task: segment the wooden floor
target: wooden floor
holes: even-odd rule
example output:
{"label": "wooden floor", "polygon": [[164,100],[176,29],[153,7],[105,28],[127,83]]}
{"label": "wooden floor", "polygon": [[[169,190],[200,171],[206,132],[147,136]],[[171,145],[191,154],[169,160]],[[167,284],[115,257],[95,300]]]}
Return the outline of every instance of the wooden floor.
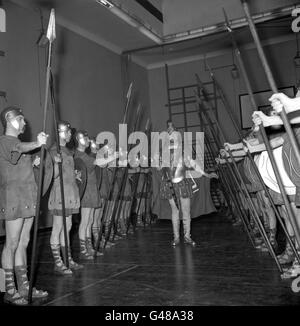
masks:
{"label": "wooden floor", "polygon": [[[40,246],[40,255],[36,286],[50,292],[49,298],[43,302],[35,302],[34,304],[54,306],[178,306],[223,305],[300,305],[300,297],[292,292],[290,285],[292,281],[282,281],[275,264],[267,253],[261,253],[253,249],[241,227],[233,227],[224,217],[213,214],[193,220],[192,230],[193,238],[198,244],[196,248],[192,248],[183,244],[176,248],[170,247],[171,237],[171,221],[159,221],[153,225],[145,228],[138,228],[136,233],[118,241],[114,247],[106,250],[105,255],[99,258],[94,262],[86,263],[84,270],[76,272],[75,276],[68,278],[53,275],[53,263],[48,243],[49,239],[49,234],[42,235],[39,240]],[[0,304],[3,304],[1,295]]]}

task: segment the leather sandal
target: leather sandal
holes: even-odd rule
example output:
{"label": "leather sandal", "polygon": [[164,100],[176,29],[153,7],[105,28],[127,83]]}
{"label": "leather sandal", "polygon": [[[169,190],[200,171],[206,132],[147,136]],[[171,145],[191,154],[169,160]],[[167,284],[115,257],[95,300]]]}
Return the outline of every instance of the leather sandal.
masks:
{"label": "leather sandal", "polygon": [[80,270],[84,268],[84,266],[75,262],[73,259],[69,259],[69,268],[72,270]]}
{"label": "leather sandal", "polygon": [[11,294],[7,292],[4,295],[3,301],[6,303],[19,306],[23,306],[28,305],[28,301],[23,297],[18,293],[20,292],[15,291],[15,292]]}
{"label": "leather sandal", "polygon": [[282,279],[286,279],[295,278],[299,275],[300,275],[300,265],[296,258],[293,264],[289,269],[284,269],[284,273],[281,276]]}
{"label": "leather sandal", "polygon": [[175,238],[172,242],[172,246],[174,247],[179,245],[180,243],[180,239],[179,238]]}
{"label": "leather sandal", "polygon": [[[48,292],[47,291],[39,290],[34,287],[32,289],[32,298],[35,299],[42,298],[46,298],[48,296]],[[21,297],[27,298],[29,293],[29,286],[24,288],[23,288],[18,291]]]}
{"label": "leather sandal", "polygon": [[289,264],[293,262],[295,258],[295,255],[292,249],[288,243],[285,250],[281,255],[279,255],[277,256],[279,263],[283,265]]}
{"label": "leather sandal", "polygon": [[72,276],[73,274],[72,270],[67,268],[64,264],[59,265],[55,264],[54,269],[54,273],[62,276]]}
{"label": "leather sandal", "polygon": [[80,252],[80,255],[79,256],[81,260],[92,260],[95,258],[91,255],[86,251],[87,252]]}
{"label": "leather sandal", "polygon": [[184,238],[184,243],[192,246],[196,246],[196,242],[194,241],[190,238]]}

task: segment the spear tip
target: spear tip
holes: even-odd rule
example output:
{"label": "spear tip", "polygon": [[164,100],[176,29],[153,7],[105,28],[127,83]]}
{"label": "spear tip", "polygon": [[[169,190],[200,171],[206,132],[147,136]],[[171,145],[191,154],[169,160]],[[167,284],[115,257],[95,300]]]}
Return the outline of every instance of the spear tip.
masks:
{"label": "spear tip", "polygon": [[126,96],[128,100],[131,96],[132,89],[133,83],[134,82],[131,82]]}
{"label": "spear tip", "polygon": [[146,122],[145,130],[148,130],[150,122],[150,118],[148,118]]}
{"label": "spear tip", "polygon": [[54,41],[56,37],[55,20],[55,9],[52,8],[51,11],[49,21],[46,37],[48,38],[49,42],[53,42]]}

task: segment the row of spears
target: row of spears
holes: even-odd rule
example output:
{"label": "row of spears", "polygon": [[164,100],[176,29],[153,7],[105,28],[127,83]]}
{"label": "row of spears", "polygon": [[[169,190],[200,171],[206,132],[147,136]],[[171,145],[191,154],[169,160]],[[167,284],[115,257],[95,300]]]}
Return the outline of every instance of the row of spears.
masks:
{"label": "row of spears", "polygon": [[[261,120],[254,119],[255,111],[253,115],[253,121],[260,121],[252,127],[264,142],[264,150],[268,155],[280,191],[281,201],[280,206],[272,190],[268,187],[255,159],[251,153],[249,143],[241,131],[231,107],[220,85],[216,79],[209,65],[210,74],[222,102],[235,130],[239,136],[239,146],[231,145],[226,138],[224,130],[221,126],[209,101],[209,97],[198,75],[196,75],[198,89],[195,96],[200,119],[203,119],[208,127],[210,138],[214,140],[216,147],[206,140],[206,146],[211,155],[216,158],[216,170],[219,176],[221,191],[224,196],[229,210],[232,216],[237,216],[254,248],[261,248],[260,240],[264,243],[263,247],[269,252],[277,267],[282,279],[291,279],[300,275],[300,239],[299,224],[300,217],[294,209],[295,205],[287,194],[284,180],[275,159],[272,147],[264,126]],[[287,241],[287,247],[294,261],[282,260],[283,255],[277,255],[275,243],[271,236],[266,224],[261,218],[262,214],[261,207],[267,204],[267,210],[271,210],[284,233]],[[241,0],[246,17],[258,54],[271,89],[274,94],[278,93],[277,87],[252,18],[246,0]],[[243,78],[252,107],[257,113],[258,108],[248,73],[236,40],[234,32],[224,10],[226,30],[230,33],[232,44],[240,73]],[[300,166],[300,156],[299,147],[286,112],[283,106],[279,114],[286,132],[285,139],[290,144],[297,166]],[[252,174],[252,181],[263,194],[264,198],[264,204],[258,191],[251,191],[238,162],[238,155],[233,151],[238,148],[243,149],[244,163],[247,162]],[[293,262],[291,267],[284,264]]]}
{"label": "row of spears", "polygon": [[[94,259],[99,252],[111,246],[119,235],[118,229],[120,216],[124,209],[124,194],[130,171],[128,166],[124,167],[117,164],[113,170],[109,188],[100,213],[100,225],[94,246],[95,249],[94,254]],[[139,224],[145,225],[153,223],[156,216],[149,211],[152,187],[152,178],[150,169],[139,167],[141,168],[135,169],[131,190],[129,208],[127,205],[128,214],[125,222],[126,226],[126,235],[131,231],[135,231],[138,221],[138,216],[142,218]],[[56,37],[55,28],[55,12],[53,8],[51,11],[47,33],[47,37],[49,41],[46,75],[43,123],[43,133],[46,129],[48,108],[50,108],[53,115],[53,119],[55,132],[56,148],[58,154],[61,159],[62,155],[62,150],[60,145],[59,136],[57,112],[55,98],[54,80],[51,66],[53,47],[53,43]],[[47,191],[49,184],[45,177],[45,172],[47,168],[47,150],[45,145],[42,145],[40,153],[40,163],[37,181],[38,185],[36,212],[34,220],[33,241],[31,257],[31,264],[28,297],[28,302],[32,303],[33,282],[35,281],[37,253],[37,239],[41,210],[41,204],[42,198]],[[61,198],[61,204],[63,227],[64,238],[68,240],[68,235],[66,219],[65,193],[64,188],[62,160],[57,162],[58,166]],[[132,101],[132,92],[133,84],[131,83],[128,89],[122,123],[128,125],[129,121],[129,117],[130,105]],[[141,129],[140,123],[141,117],[141,105],[139,104],[134,113],[134,122],[129,131],[133,132]],[[65,245],[63,255],[65,265],[69,270],[69,254],[68,241],[65,241]],[[144,131],[149,140],[151,124],[148,118]],[[134,145],[128,145],[128,153],[133,146]],[[78,183],[80,193],[80,183]]]}

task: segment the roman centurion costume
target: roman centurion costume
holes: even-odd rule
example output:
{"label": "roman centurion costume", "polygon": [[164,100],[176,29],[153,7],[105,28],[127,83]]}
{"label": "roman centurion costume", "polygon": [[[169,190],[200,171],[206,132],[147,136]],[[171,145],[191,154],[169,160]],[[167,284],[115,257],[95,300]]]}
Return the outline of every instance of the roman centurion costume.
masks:
{"label": "roman centurion costume", "polygon": [[[32,155],[27,153],[21,153],[17,147],[21,142],[17,137],[7,134],[0,136],[0,220],[11,221],[22,219],[32,218],[35,214],[37,195],[37,185],[35,180],[33,168]],[[6,292],[4,296],[4,301],[10,303],[18,305],[23,305],[28,303],[26,299],[28,295],[29,287],[29,282],[27,276],[27,265],[15,266],[14,264],[13,269],[4,268]],[[15,129],[19,128],[16,118],[20,116],[24,117],[21,109],[14,107],[8,107],[2,111],[0,116],[3,127],[6,129],[8,118]],[[33,288],[32,298],[43,298],[48,296],[47,292]],[[16,277],[18,288],[18,292],[16,292],[14,276]],[[29,233],[25,235],[29,237]]]}
{"label": "roman centurion costume", "polygon": [[[95,158],[89,155],[85,152],[83,152],[76,150],[74,155],[75,165],[77,161],[81,160],[84,164],[87,170],[86,184],[81,200],[81,207],[86,208],[100,208],[100,199],[98,187],[97,183],[96,170],[96,165],[94,165]],[[76,138],[84,137],[87,136],[87,133],[83,131],[78,131],[76,134]]]}
{"label": "roman centurion costume", "polygon": [[[84,169],[86,172],[86,180],[84,183],[84,189],[80,190],[81,196],[81,208],[86,208],[95,209],[101,207],[100,194],[99,189],[97,181],[95,159],[93,156],[89,155],[84,151],[76,150],[74,156],[75,165],[75,169],[81,172],[81,176]],[[80,255],[81,259],[92,259],[95,252],[93,248],[91,236],[86,235],[86,239],[80,239]],[[84,142],[85,146],[89,147],[90,140],[86,131],[77,131],[75,137],[78,143]],[[94,215],[90,218],[94,219]]]}
{"label": "roman centurion costume", "polygon": [[[70,217],[74,214],[79,213],[80,203],[79,189],[76,183],[73,154],[67,147],[61,145],[60,148],[61,153],[62,171],[64,193],[65,211],[65,217]],[[55,263],[54,272],[64,276],[72,275],[71,269],[76,270],[80,269],[84,266],[78,264],[73,260],[70,248],[68,245],[68,252],[69,270],[63,263],[60,252],[60,250],[64,256],[65,249],[60,246],[64,244],[51,244],[51,248]],[[50,193],[48,204],[48,209],[52,215],[61,217],[63,216],[62,207],[62,203],[60,181],[60,176],[57,170],[55,171],[54,180]],[[58,122],[58,132],[61,134],[67,134],[71,128],[69,123],[64,121]],[[54,144],[49,151],[54,161],[58,154],[56,144]]]}
{"label": "roman centurion costume", "polygon": [[193,195],[192,183],[186,177],[186,172],[188,168],[181,158],[177,159],[179,152],[179,140],[171,134],[174,132],[169,132],[170,140],[171,139],[169,149],[171,150],[170,155],[170,165],[167,167],[162,167],[162,178],[160,188],[160,198],[169,200],[172,211],[172,221],[174,240],[171,245],[175,246],[179,244],[180,234],[180,213],[182,213],[183,226],[184,230],[184,242],[193,246],[196,244],[191,238],[191,233],[190,199]]}
{"label": "roman centurion costume", "polygon": [[[0,138],[0,190],[0,219],[5,220],[14,220],[18,218],[27,218],[35,215],[35,209],[37,194],[37,187],[34,176],[31,155],[21,153],[16,150],[16,146],[21,142],[18,138],[8,135],[2,135]],[[1,113],[1,120],[4,126],[5,124],[7,113],[16,116],[23,115],[20,109],[15,108],[11,109],[9,108]]]}
{"label": "roman centurion costume", "polygon": [[[180,211],[182,211],[182,215],[184,234],[184,242],[195,246],[195,242],[191,238],[191,227],[190,204],[190,199],[193,195],[192,184],[186,177],[186,171],[187,169],[185,165],[180,163],[176,166],[170,167],[171,168],[165,167],[162,168],[162,177],[160,189],[160,196],[162,199],[173,200],[177,208],[172,207],[172,223],[173,227],[174,239],[173,245],[177,245],[177,241],[180,237]],[[181,199],[185,199],[188,203],[188,210],[183,209]]]}
{"label": "roman centurion costume", "polygon": [[[79,212],[80,204],[80,200],[78,187],[76,183],[75,174],[73,154],[67,147],[61,145],[62,159],[62,167],[64,188],[65,206],[65,212],[66,216],[69,216],[73,214],[77,214]],[[60,185],[59,174],[57,174],[54,179],[53,185],[51,189],[48,205],[49,210],[53,215],[62,216],[62,212],[61,193]],[[66,122],[61,122],[58,126],[59,132],[70,128],[70,125]],[[57,150],[55,144],[50,148],[50,153],[53,158],[57,155]]]}

